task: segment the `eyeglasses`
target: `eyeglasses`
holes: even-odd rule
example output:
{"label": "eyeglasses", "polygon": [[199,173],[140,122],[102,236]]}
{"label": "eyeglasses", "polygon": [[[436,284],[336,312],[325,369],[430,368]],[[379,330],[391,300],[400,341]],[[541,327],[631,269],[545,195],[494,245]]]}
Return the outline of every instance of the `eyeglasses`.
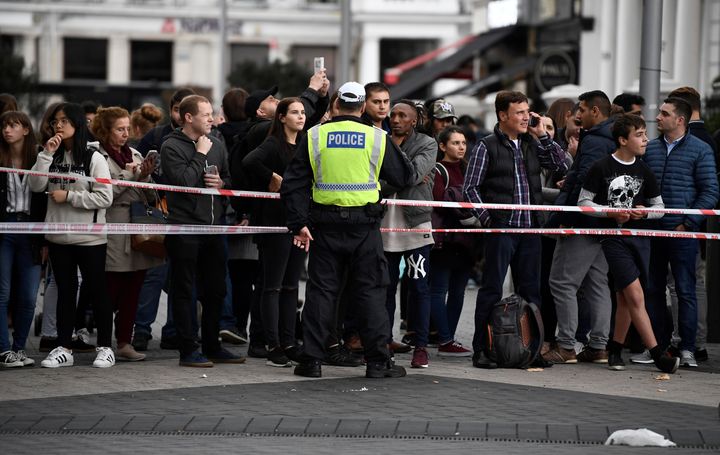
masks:
{"label": "eyeglasses", "polygon": [[50,127],[55,128],[59,126],[63,127],[71,123],[70,122],[68,118],[64,118],[57,120],[53,120],[49,122]]}

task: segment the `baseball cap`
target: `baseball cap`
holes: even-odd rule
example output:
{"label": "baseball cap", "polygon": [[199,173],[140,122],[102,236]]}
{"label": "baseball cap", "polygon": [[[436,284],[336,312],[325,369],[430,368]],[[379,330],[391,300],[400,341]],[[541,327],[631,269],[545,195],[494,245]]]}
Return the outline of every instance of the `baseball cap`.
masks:
{"label": "baseball cap", "polygon": [[244,111],[248,118],[256,118],[256,112],[263,100],[264,100],[270,96],[274,96],[278,91],[278,86],[274,86],[268,90],[256,90],[251,93],[246,99],[245,104]]}
{"label": "baseball cap", "polygon": [[353,103],[364,102],[365,98],[365,87],[357,82],[347,82],[338,89],[338,95],[339,99],[349,103]]}
{"label": "baseball cap", "polygon": [[443,99],[439,99],[434,102],[432,106],[432,114],[433,118],[442,119],[450,117],[457,118],[455,114],[454,107],[449,103]]}

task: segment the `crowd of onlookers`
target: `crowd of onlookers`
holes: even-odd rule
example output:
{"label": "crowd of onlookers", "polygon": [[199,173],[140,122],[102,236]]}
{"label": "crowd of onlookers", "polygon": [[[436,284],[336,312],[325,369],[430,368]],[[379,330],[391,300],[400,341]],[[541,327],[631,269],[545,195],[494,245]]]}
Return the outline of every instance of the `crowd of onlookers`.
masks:
{"label": "crowd of onlookers", "polygon": [[[628,227],[700,232],[718,224],[712,217],[658,214],[641,208],[715,208],[718,202],[717,146],[701,120],[701,96],[688,86],[670,92],[657,113],[658,138],[648,141],[641,96],[623,93],[611,101],[602,91],[588,91],[576,99],[560,98],[539,114],[522,92],[501,91],[494,102],[498,121],[493,131],[485,131],[471,116],[457,116],[453,105],[444,99],[392,101],[391,88],[377,82],[366,84],[363,121],[383,131],[410,162],[416,179],[406,188],[382,187],[383,199],[488,203],[579,205],[625,209],[593,214],[516,210],[454,209],[390,205],[381,223],[384,228],[453,228]],[[437,347],[437,356],[472,356],[474,367],[493,368],[497,364],[486,356],[488,318],[493,307],[501,298],[509,270],[514,293],[541,308],[546,343],[534,366],[591,362],[623,370],[622,348],[631,348],[633,363],[652,363],[667,373],[706,360],[705,244],[693,239],[567,235],[439,233],[382,233],[389,274],[385,306],[392,325],[399,300],[402,335],[387,332],[388,347],[395,353],[412,352],[411,367],[429,366],[428,347]],[[247,356],[266,359],[269,366],[286,367],[302,358],[302,296],[297,295],[308,253],[292,246],[292,234],[167,236],[163,240],[93,233],[56,233],[48,234],[3,234],[0,238],[0,366],[8,368],[34,365],[26,350],[40,285],[44,285],[40,351],[48,353],[42,367],[72,366],[75,352],[97,352],[93,367],[112,367],[116,360],[144,361],[163,290],[168,294],[167,321],[162,329],[160,347],[180,351],[180,365],[206,367],[219,363],[242,363],[246,358],[222,347],[222,343],[247,344]],[[322,70],[297,97],[276,98],[278,87],[249,92],[237,87],[224,94],[221,113],[214,113],[209,100],[184,87],[170,97],[167,118],[159,107],[147,103],[131,112],[122,107],[70,102],[52,103],[36,126],[11,95],[0,94],[0,167],[69,174],[67,178],[0,172],[0,222],[127,223],[153,207],[157,223],[286,226],[283,201],[164,192],[72,179],[74,175],[198,187],[280,192],[284,172],[310,128],[337,115],[337,98]],[[342,293],[326,350],[326,364],[351,367],[362,365],[361,321],[345,308],[354,297],[350,288]],[[470,279],[478,285],[472,344],[465,346],[455,337]],[[91,344],[90,332],[97,332],[96,345]]]}

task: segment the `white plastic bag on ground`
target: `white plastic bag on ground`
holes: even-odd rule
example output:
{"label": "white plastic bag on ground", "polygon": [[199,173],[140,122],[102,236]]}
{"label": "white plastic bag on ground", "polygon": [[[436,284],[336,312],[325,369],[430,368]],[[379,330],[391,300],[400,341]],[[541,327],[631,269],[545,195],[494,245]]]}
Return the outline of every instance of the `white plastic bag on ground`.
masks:
{"label": "white plastic bag on ground", "polygon": [[666,439],[661,435],[645,428],[634,430],[619,430],[612,433],[605,442],[605,445],[616,445],[639,446],[673,447],[677,445],[673,442]]}

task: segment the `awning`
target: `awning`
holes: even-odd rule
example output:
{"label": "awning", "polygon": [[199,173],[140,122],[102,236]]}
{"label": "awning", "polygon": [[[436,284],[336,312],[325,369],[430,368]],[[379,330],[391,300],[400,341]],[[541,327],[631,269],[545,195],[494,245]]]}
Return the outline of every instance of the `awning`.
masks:
{"label": "awning", "polygon": [[477,81],[475,81],[467,85],[441,95],[442,98],[453,95],[462,94],[473,95],[485,88],[491,85],[495,84],[504,80],[514,78],[522,74],[533,70],[536,64],[537,57],[525,57],[523,59],[490,74]]}
{"label": "awning", "polygon": [[511,26],[496,29],[463,39],[449,46],[428,53],[385,71],[385,79],[391,81],[408,69],[433,58],[448,48],[458,45],[462,45],[458,51],[444,59],[435,62],[425,67],[412,72],[406,78],[402,79],[395,85],[391,85],[391,94],[393,99],[400,99],[436,80],[443,74],[454,71],[474,55],[487,49],[509,36],[517,30],[517,26]]}

